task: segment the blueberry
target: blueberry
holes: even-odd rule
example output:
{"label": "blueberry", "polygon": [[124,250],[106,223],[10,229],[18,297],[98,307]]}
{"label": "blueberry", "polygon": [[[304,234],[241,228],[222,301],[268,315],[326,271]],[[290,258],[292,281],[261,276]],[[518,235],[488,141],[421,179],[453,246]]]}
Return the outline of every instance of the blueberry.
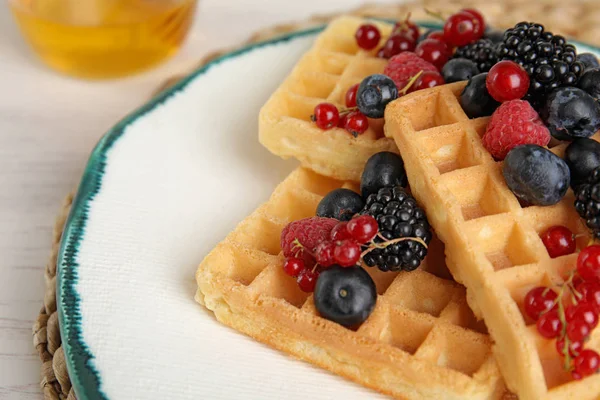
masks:
{"label": "blueberry", "polygon": [[569,144],[565,151],[565,160],[571,172],[571,183],[574,187],[579,184],[584,182],[594,169],[600,166],[600,143],[588,138],[581,138],[575,140]]}
{"label": "blueberry", "polygon": [[364,207],[364,203],[362,197],[357,193],[349,189],[343,188],[338,188],[328,193],[319,203],[317,207],[316,216],[323,217],[333,218],[344,221],[348,221]]}
{"label": "blueberry", "polygon": [[574,140],[575,138],[588,137],[592,136],[600,127],[600,106],[593,97],[581,89],[572,87],[561,87],[551,92],[547,98],[544,106],[541,111],[541,116],[545,123],[548,127],[553,137],[560,140]]}
{"label": "blueberry", "polygon": [[504,32],[499,30],[491,29],[488,30],[487,29],[483,37],[490,40],[494,43],[500,43],[503,41],[504,37]]}
{"label": "blueberry", "polygon": [[589,94],[597,100],[600,98],[600,69],[589,69],[582,75],[577,85],[581,89]]}
{"label": "blueberry", "polygon": [[563,160],[545,148],[537,145],[528,144],[515,147],[507,155],[503,164],[503,174],[508,186],[517,197],[530,204],[544,206],[556,204],[563,198],[569,186],[570,180],[569,166]]}
{"label": "blueberry", "polygon": [[317,310],[322,317],[350,328],[357,327],[367,319],[374,309],[377,298],[376,286],[369,274],[361,267],[344,268],[335,265],[320,274],[314,292],[314,302]]}
{"label": "blueberry", "polygon": [[397,154],[389,152],[380,152],[371,156],[365,165],[361,179],[361,194],[365,200],[370,194],[377,193],[383,186],[395,186],[399,185],[403,187],[407,187],[407,178],[402,158]]}
{"label": "blueberry", "polygon": [[597,57],[594,54],[590,53],[582,53],[577,55],[577,60],[583,63],[585,67],[585,69],[599,68],[600,64]]}
{"label": "blueberry", "polygon": [[398,90],[393,80],[388,76],[380,74],[375,74],[367,77],[361,82],[357,91],[356,100],[359,111],[370,118],[383,118],[386,105],[398,97]]}
{"label": "blueberry", "polygon": [[463,109],[469,118],[476,118],[491,115],[499,105],[499,103],[491,97],[487,90],[486,81],[487,73],[482,73],[472,77],[468,82],[461,94],[460,99],[460,103]]}
{"label": "blueberry", "polygon": [[480,73],[476,63],[470,60],[463,58],[456,58],[447,62],[444,66],[442,70],[442,74],[444,79],[446,83],[451,83],[470,79],[472,77]]}

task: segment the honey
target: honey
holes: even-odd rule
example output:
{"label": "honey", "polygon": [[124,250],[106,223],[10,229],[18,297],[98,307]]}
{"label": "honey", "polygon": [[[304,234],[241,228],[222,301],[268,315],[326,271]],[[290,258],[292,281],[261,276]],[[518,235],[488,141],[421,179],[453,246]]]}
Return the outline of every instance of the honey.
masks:
{"label": "honey", "polygon": [[129,75],[154,65],[175,54],[180,47],[190,27],[196,9],[196,0],[11,0],[10,5],[21,29],[35,51],[46,64],[59,71],[72,76],[96,79]]}

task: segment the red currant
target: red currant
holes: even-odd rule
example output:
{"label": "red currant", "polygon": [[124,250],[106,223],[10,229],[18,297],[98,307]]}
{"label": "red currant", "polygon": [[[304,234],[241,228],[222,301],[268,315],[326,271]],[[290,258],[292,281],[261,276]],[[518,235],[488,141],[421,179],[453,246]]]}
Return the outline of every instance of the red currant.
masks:
{"label": "red currant", "polygon": [[467,45],[481,38],[483,34],[483,30],[478,21],[473,15],[467,12],[460,12],[453,15],[448,18],[444,26],[444,41],[452,46],[458,47]]}
{"label": "red currant", "polygon": [[377,234],[379,229],[377,221],[373,217],[369,215],[362,215],[352,219],[348,222],[347,229],[353,239],[359,243],[363,244],[368,242],[372,240]]}
{"label": "red currant", "polygon": [[587,303],[591,305],[595,308],[596,312],[600,312],[600,282],[591,281],[587,281],[580,284],[576,286],[576,290],[582,295],[582,301]]}
{"label": "red currant", "polygon": [[339,112],[336,106],[330,103],[320,103],[315,107],[313,116],[311,118],[316,124],[320,129],[327,130],[337,126],[340,117]]}
{"label": "red currant", "polygon": [[482,32],[485,32],[486,26],[485,20],[483,16],[478,10],[472,9],[463,9],[459,12],[467,13],[471,14],[478,22]]}
{"label": "red currant", "polygon": [[567,228],[563,226],[552,226],[542,233],[541,238],[551,258],[553,258],[574,253],[576,249],[576,244],[573,233]]}
{"label": "red currant", "polygon": [[365,50],[370,50],[376,47],[380,41],[381,35],[380,31],[375,25],[371,24],[363,24],[356,30],[355,36],[357,43],[359,47]]}
{"label": "red currant", "polygon": [[584,341],[589,335],[591,331],[590,326],[583,320],[576,319],[567,323],[566,331],[567,337],[572,341]]}
{"label": "red currant", "polygon": [[562,324],[558,315],[557,311],[551,310],[541,315],[537,321],[537,329],[540,335],[544,337],[549,339],[556,338],[559,334],[562,328]]}
{"label": "red currant", "polygon": [[[572,358],[578,355],[579,353],[583,348],[583,342],[577,341],[570,341],[569,339],[569,344],[568,348],[569,354]],[[565,340],[566,339],[562,338],[556,341],[556,349],[559,354],[564,357],[565,355]]]}
{"label": "red currant", "polygon": [[386,58],[385,56],[385,52],[383,47],[381,47],[377,52],[376,57],[381,58]]}
{"label": "red currant", "polygon": [[433,31],[427,35],[427,39],[431,39],[438,40],[443,42],[444,40],[444,35],[443,31]]}
{"label": "red currant", "polygon": [[426,89],[445,84],[443,77],[439,73],[431,71],[427,71],[422,73],[413,86],[409,88],[408,92],[418,91],[419,90]]}
{"label": "red currant", "polygon": [[316,270],[306,269],[301,272],[297,279],[297,283],[301,290],[308,293],[313,292],[319,275],[319,272]]}
{"label": "red currant", "polygon": [[587,376],[591,375],[597,372],[600,367],[600,355],[596,352],[592,350],[588,349],[583,349],[580,353],[573,361],[573,371],[575,379],[580,379]]}
{"label": "red currant", "polygon": [[587,247],[580,252],[578,256],[577,263],[577,270],[579,274],[584,280],[591,281],[596,281],[600,280],[600,245],[592,245]]}
{"label": "red currant", "polygon": [[596,327],[598,323],[598,314],[596,306],[592,304],[585,302],[581,302],[576,305],[570,305],[565,311],[565,315],[567,322],[571,322],[575,320],[580,320],[585,322],[592,329]]}
{"label": "red currant", "polygon": [[285,261],[283,268],[286,273],[287,274],[291,276],[296,277],[305,269],[305,264],[303,260],[298,258],[287,258]]}
{"label": "red currant", "polygon": [[361,250],[359,245],[353,240],[343,240],[336,245],[334,252],[334,259],[336,263],[343,267],[347,267],[352,266],[357,264],[360,259]]}
{"label": "red currant", "polygon": [[341,114],[338,121],[337,127],[342,128],[342,129],[345,128],[346,121],[348,114],[349,113],[343,113],[345,114]]}
{"label": "red currant", "polygon": [[541,314],[556,307],[555,301],[559,295],[551,289],[546,287],[535,287],[526,294],[524,301],[524,309],[526,314],[532,319],[537,320]]}
{"label": "red currant", "polygon": [[341,241],[346,239],[350,239],[352,238],[347,228],[347,226],[348,222],[342,221],[338,223],[334,226],[334,227],[330,233],[330,239],[333,241]]}
{"label": "red currant", "polygon": [[382,48],[385,58],[390,58],[402,52],[415,50],[416,43],[409,38],[402,34],[394,34],[387,39]]}
{"label": "red currant", "polygon": [[324,241],[317,246],[315,250],[315,257],[318,264],[324,267],[329,267],[335,263],[334,259],[334,255],[335,243],[328,241]]}
{"label": "red currant", "polygon": [[356,107],[356,96],[359,85],[359,83],[358,83],[351,86],[346,93],[345,98],[345,103],[346,107],[351,108]]}
{"label": "red currant", "polygon": [[395,24],[394,28],[393,33],[400,33],[410,39],[415,45],[420,35],[420,31],[418,26],[412,22],[408,18],[403,21]]}
{"label": "red currant", "polygon": [[359,111],[352,111],[347,115],[344,128],[355,137],[363,133],[367,130],[369,126],[369,122],[367,117]]}
{"label": "red currant", "polygon": [[497,63],[492,67],[488,73],[486,80],[486,86],[490,95],[497,101],[502,102],[518,99],[522,98],[527,92],[529,88],[530,80],[526,71],[519,65],[513,61],[505,60]]}
{"label": "red currant", "polygon": [[439,40],[431,39],[425,39],[416,47],[415,52],[418,56],[434,65],[440,72],[441,70],[450,57],[451,55],[450,51],[447,45],[443,42]]}

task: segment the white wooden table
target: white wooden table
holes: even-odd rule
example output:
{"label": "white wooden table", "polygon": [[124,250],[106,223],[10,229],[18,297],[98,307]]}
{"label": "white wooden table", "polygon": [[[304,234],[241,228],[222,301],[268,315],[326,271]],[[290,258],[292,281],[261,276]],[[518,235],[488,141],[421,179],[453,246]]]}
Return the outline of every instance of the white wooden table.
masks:
{"label": "white wooden table", "polygon": [[39,387],[40,361],[32,343],[31,328],[42,304],[44,289],[43,272],[48,254],[53,223],[63,197],[77,185],[88,155],[100,136],[122,117],[145,101],[161,81],[174,74],[186,72],[207,52],[239,43],[258,28],[277,23],[302,19],[316,13],[325,13],[350,9],[360,5],[361,0],[305,0],[298,2],[278,0],[200,0],[196,21],[186,45],[176,57],[154,70],[128,79],[98,82],[81,81],[58,75],[47,69],[36,60],[23,41],[4,0],[0,6],[0,399],[38,399],[42,397]]}

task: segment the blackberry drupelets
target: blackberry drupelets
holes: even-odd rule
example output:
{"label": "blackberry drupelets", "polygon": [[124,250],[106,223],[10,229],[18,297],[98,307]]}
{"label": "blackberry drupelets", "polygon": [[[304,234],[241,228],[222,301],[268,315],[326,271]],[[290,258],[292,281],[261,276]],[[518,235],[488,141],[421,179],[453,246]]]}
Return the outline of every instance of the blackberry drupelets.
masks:
{"label": "blackberry drupelets", "polygon": [[453,58],[464,58],[475,62],[480,72],[487,72],[498,61],[496,53],[496,45],[489,39],[480,39],[474,43],[457,48]]}
{"label": "blackberry drupelets", "polygon": [[415,199],[400,186],[381,188],[376,194],[372,194],[367,198],[365,207],[361,214],[371,215],[377,220],[379,227],[379,235],[374,240],[378,246],[371,246],[371,250],[363,256],[364,263],[370,267],[376,266],[383,271],[396,271],[401,270],[412,271],[418,267],[427,254],[427,248],[423,243],[428,245],[432,237],[431,230],[424,211],[418,206]]}
{"label": "blackberry drupelets", "polygon": [[575,207],[580,216],[584,219],[587,226],[596,238],[600,238],[600,168],[596,168],[589,176],[586,182],[578,186],[575,190]]}
{"label": "blackberry drupelets", "polygon": [[582,53],[577,55],[577,60],[583,63],[585,67],[586,70],[596,68],[600,68],[600,64],[597,58],[594,54],[590,53]]}
{"label": "blackberry drupelets", "polygon": [[576,85],[585,67],[583,63],[577,60],[577,54],[574,46],[567,43],[564,37],[545,31],[543,26],[536,23],[522,22],[505,31],[503,41],[497,46],[497,56],[499,60],[511,60],[516,62],[526,70],[530,77],[529,99],[535,107],[540,105],[549,92],[561,86],[572,86]]}

